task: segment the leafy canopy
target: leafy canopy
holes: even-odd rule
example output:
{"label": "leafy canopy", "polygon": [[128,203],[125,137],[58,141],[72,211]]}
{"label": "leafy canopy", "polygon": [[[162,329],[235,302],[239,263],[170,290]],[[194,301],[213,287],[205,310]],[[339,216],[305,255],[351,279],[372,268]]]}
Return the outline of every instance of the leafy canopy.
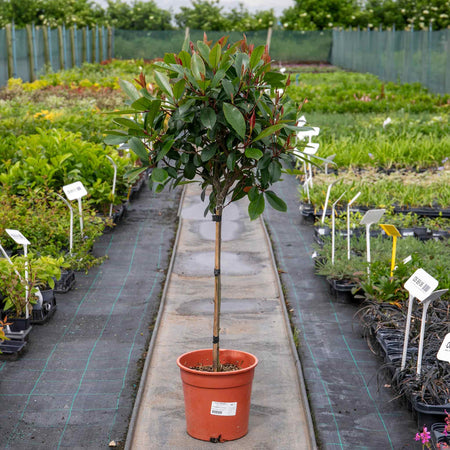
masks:
{"label": "leafy canopy", "polygon": [[270,188],[282,177],[282,159],[290,160],[290,153],[296,144],[294,139],[299,108],[283,93],[290,80],[285,75],[270,70],[270,58],[264,46],[257,47],[249,46],[245,39],[228,46],[224,37],[214,44],[207,41],[206,34],[203,41],[188,45],[178,54],[166,54],[163,61],[154,64],[155,85],[148,84],[142,74],[139,79],[140,91],[132,83],[121,81],[122,88],[129,97],[129,109],[122,112],[128,116],[114,119],[119,128],[110,132],[105,142],[112,144],[127,143],[139,157],[144,167],[153,167],[151,178],[157,192],[169,185],[173,187],[186,182],[200,182],[202,189],[202,198],[209,194],[206,211],[221,210],[227,204],[247,196],[250,202],[248,212],[252,220],[264,212],[266,201],[277,210],[286,211],[286,204]]}

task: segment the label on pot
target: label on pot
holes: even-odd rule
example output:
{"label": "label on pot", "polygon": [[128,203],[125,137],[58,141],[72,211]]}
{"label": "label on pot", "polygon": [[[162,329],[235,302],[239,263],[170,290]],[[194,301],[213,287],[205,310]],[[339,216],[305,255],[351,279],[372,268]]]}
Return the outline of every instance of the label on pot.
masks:
{"label": "label on pot", "polygon": [[236,416],[237,402],[220,402],[212,401],[210,414],[212,415],[225,416]]}
{"label": "label on pot", "polygon": [[448,333],[445,337],[443,342],[437,355],[437,359],[448,362],[450,363],[450,333]]}

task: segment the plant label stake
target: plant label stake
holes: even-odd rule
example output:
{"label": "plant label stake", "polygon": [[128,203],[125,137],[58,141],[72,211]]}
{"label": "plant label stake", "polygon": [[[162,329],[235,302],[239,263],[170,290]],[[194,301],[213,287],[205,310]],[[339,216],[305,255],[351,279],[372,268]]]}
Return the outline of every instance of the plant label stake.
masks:
{"label": "plant label stake", "polygon": [[72,255],[73,243],[73,209],[68,201],[58,193],[54,193],[68,206],[70,213],[70,217],[69,236],[69,254]]}
{"label": "plant label stake", "polygon": [[351,248],[350,241],[350,207],[356,200],[361,194],[361,190],[350,200],[347,206],[347,257],[349,261],[350,259],[350,246]]}
{"label": "plant label stake", "polygon": [[67,197],[70,201],[74,200],[78,200],[78,204],[80,219],[80,225],[81,235],[83,238],[83,221],[82,208],[82,204],[81,199],[88,193],[80,180],[69,185],[63,186],[63,190]]}
{"label": "plant label stake", "polygon": [[366,226],[366,245],[367,261],[368,265],[367,269],[369,275],[370,273],[370,264],[371,260],[370,245],[370,225],[377,223],[385,212],[385,209],[373,209],[367,211],[359,223]]}
{"label": "plant label stake", "polygon": [[321,223],[324,224],[324,221],[326,216],[326,212],[328,204],[330,193],[333,186],[339,181],[339,179],[329,184],[326,195],[325,202],[323,209],[322,217],[321,219]]}
{"label": "plant label stake", "polygon": [[450,333],[448,333],[445,337],[437,355],[437,359],[450,363]]}
{"label": "plant label stake", "polygon": [[346,192],[345,190],[341,195],[332,205],[331,215],[332,217],[332,265],[334,265],[335,253],[335,206],[344,195]]}
{"label": "plant label stake", "polygon": [[394,225],[384,224],[380,224],[380,227],[384,230],[387,235],[393,237],[392,253],[391,260],[391,264],[390,277],[393,277],[394,267],[395,269],[396,250],[397,238],[402,236],[398,230]]}
{"label": "plant label stake", "polygon": [[[114,199],[116,185],[117,171],[117,166],[114,161],[110,156],[106,155],[106,158],[110,161],[113,166],[114,170],[113,180],[112,191],[112,199]],[[110,205],[109,217],[112,217],[113,203],[112,201]]]}
{"label": "plant label stake", "polygon": [[420,301],[424,301],[434,290],[438,285],[438,281],[422,269],[418,269],[407,281],[404,286],[409,293],[408,307],[403,348],[401,366],[401,370],[404,370],[406,363],[407,348],[409,340],[410,325],[412,312],[412,307],[414,298],[418,298]]}
{"label": "plant label stake", "polygon": [[421,372],[422,361],[425,330],[426,320],[427,311],[429,306],[433,301],[438,299],[449,290],[447,289],[441,289],[433,292],[422,302],[423,306],[421,326],[419,343],[417,364],[416,375],[419,376]]}
{"label": "plant label stake", "polygon": [[[25,279],[25,297],[26,307],[25,318],[29,318],[28,303],[29,294],[28,279],[28,267],[27,252],[27,248],[30,243],[27,238],[25,238],[21,232],[17,230],[10,229],[6,229],[7,234],[18,244],[23,246],[24,251],[25,263],[25,271],[24,275]],[[8,258],[10,262],[12,261]]]}

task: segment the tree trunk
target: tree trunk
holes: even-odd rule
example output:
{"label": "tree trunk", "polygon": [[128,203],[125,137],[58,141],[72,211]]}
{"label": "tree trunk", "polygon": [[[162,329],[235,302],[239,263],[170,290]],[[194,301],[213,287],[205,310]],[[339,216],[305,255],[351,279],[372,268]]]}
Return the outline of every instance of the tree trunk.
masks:
{"label": "tree trunk", "polygon": [[215,213],[213,216],[213,220],[216,224],[215,245],[215,265],[214,272],[215,280],[214,303],[214,312],[213,335],[213,371],[215,372],[220,371],[221,367],[219,359],[219,345],[220,323],[221,293],[221,277],[220,273],[221,263],[221,240],[222,210],[222,206],[216,208]]}

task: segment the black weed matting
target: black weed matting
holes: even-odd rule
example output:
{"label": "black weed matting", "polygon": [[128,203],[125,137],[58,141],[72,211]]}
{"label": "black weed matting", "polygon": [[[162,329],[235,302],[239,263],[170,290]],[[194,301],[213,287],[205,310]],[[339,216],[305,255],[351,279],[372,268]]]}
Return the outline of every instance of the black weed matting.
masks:
{"label": "black weed matting", "polygon": [[266,209],[265,218],[271,237],[287,301],[292,314],[292,322],[298,335],[299,352],[315,426],[317,439],[320,448],[330,450],[346,449],[357,450],[418,449],[422,446],[415,442],[416,427],[412,415],[403,404],[393,399],[393,393],[380,372],[382,362],[371,351],[361,334],[355,314],[359,306],[335,298],[330,293],[327,281],[322,277],[314,276],[314,264],[312,259],[313,225],[303,222],[299,211],[298,184],[295,178],[286,176],[285,180],[274,189],[288,203],[288,213],[281,213],[270,208]]}
{"label": "black weed matting", "polygon": [[75,288],[65,294],[57,295],[58,308],[49,322],[33,327],[25,353],[14,361],[0,361],[0,448],[9,449],[107,448],[111,440],[123,445],[140,377],[143,356],[151,334],[152,322],[158,309],[162,287],[175,235],[180,191],[153,194],[145,186],[139,197],[129,205],[127,216],[109,233],[102,236],[95,248],[95,253],[109,256],[103,264],[90,270],[88,274],[77,273]]}

